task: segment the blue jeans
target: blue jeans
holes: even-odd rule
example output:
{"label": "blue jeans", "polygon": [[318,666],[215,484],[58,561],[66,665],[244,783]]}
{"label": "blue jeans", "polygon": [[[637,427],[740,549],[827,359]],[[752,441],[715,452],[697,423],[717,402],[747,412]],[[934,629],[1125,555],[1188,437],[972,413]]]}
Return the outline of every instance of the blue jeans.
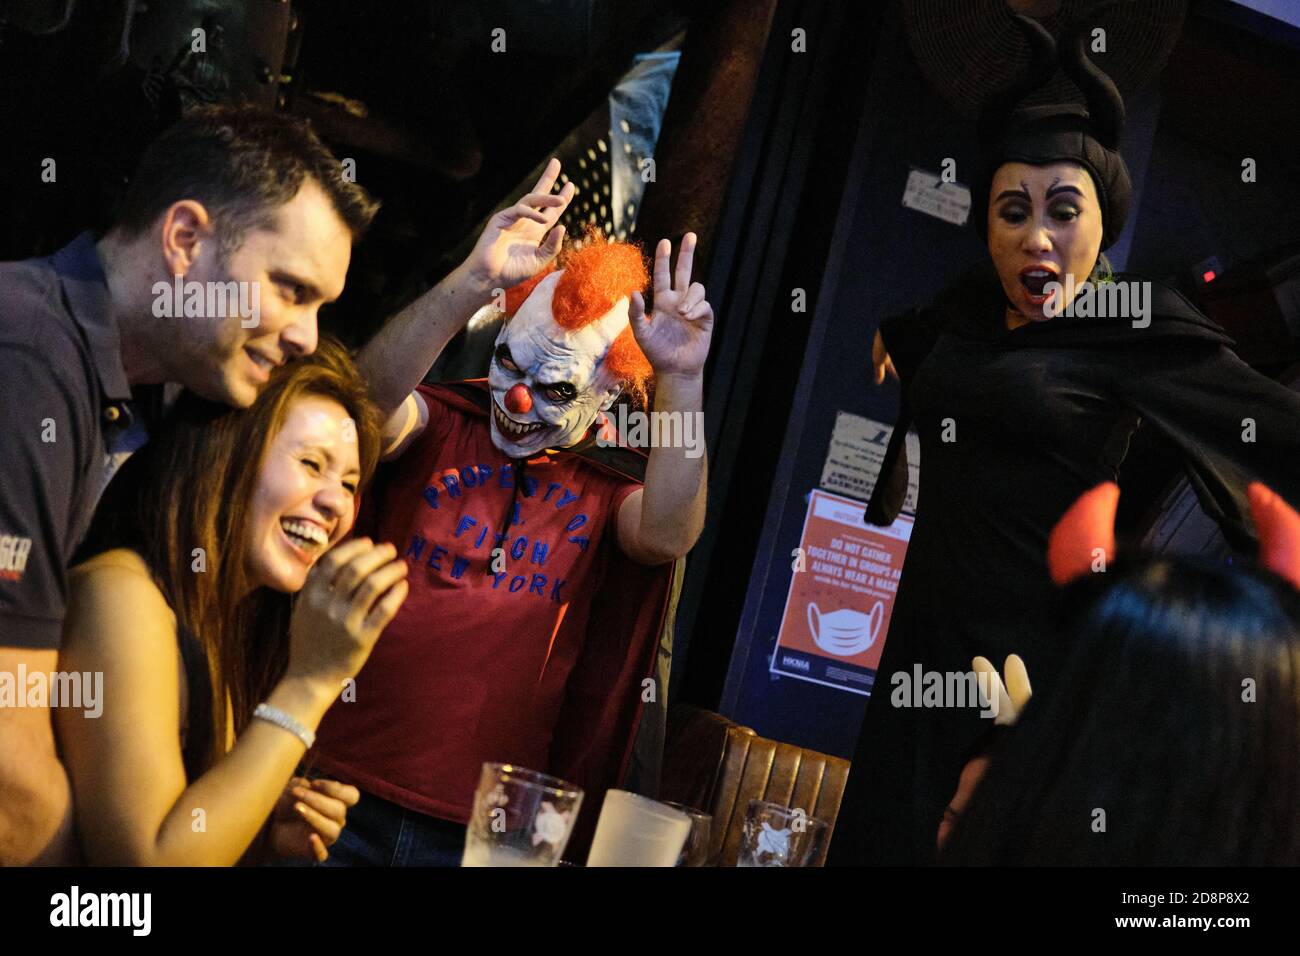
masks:
{"label": "blue jeans", "polygon": [[314,865],[329,867],[362,866],[404,866],[459,867],[463,853],[466,826],[404,808],[362,790],[359,803],[348,810],[346,823],[337,842],[329,848],[329,857],[324,863]]}

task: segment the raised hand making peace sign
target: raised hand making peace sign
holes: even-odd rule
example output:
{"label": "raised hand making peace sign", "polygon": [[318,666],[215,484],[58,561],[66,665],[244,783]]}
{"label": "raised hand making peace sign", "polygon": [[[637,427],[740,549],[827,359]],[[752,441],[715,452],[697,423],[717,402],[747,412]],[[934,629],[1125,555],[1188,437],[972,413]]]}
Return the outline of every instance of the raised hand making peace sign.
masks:
{"label": "raised hand making peace sign", "polygon": [[639,292],[632,293],[629,313],[633,334],[658,376],[700,374],[708,353],[714,319],[713,310],[707,300],[704,285],[691,281],[692,264],[697,238],[694,233],[686,233],[679,252],[675,275],[670,270],[671,242],[665,238],[657,244],[653,272],[653,314],[647,319],[644,299]]}
{"label": "raised hand making peace sign", "polygon": [[527,279],[544,269],[560,251],[566,227],[556,224],[576,192],[576,186],[569,181],[557,195],[551,192],[560,173],[560,161],[552,157],[530,193],[511,206],[499,212],[490,219],[465,263],[477,279],[489,287],[507,288]]}

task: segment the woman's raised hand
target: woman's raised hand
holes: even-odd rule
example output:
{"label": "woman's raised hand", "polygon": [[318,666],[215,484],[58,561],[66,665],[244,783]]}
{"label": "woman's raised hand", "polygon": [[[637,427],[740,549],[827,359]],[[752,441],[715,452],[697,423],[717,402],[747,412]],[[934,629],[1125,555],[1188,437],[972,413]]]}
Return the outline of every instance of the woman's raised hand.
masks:
{"label": "woman's raised hand", "polygon": [[994,707],[995,725],[1014,725],[1032,696],[1032,688],[1023,659],[1019,655],[1011,654],[1005,659],[1004,670],[1006,678],[1005,683],[995,667],[987,658],[980,656],[973,657],[972,666],[975,674],[985,674],[988,690],[989,704]]}
{"label": "woman's raised hand", "polygon": [[375,544],[367,537],[342,543],[324,555],[310,573],[295,606],[291,622],[288,677],[302,678],[322,686],[329,686],[336,696],[343,681],[354,676],[361,669],[379,636],[408,595],[407,565],[392,544]]}
{"label": "woman's raised hand", "polygon": [[899,376],[885,346],[881,332],[877,330],[874,336],[872,351],[872,362],[875,378],[875,384],[879,385],[884,382],[886,374],[890,374],[897,380]]}
{"label": "woman's raised hand", "polygon": [[[992,710],[996,725],[1014,725],[1032,697],[1032,689],[1023,659],[1012,653],[1005,658],[1004,670],[1006,677],[1005,683],[992,663],[981,655],[972,659],[972,670],[977,675],[984,675],[985,681],[980,690],[981,706]],[[957,789],[946,808],[938,830],[937,845],[941,850],[966,809],[990,763],[989,753],[982,753],[971,758],[960,773]]]}

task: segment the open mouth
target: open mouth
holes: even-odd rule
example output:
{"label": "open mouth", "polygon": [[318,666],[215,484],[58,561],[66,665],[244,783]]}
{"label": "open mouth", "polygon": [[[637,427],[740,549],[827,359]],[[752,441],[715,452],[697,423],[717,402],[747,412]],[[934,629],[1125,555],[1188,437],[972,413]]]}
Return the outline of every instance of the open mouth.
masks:
{"label": "open mouth", "polygon": [[309,560],[314,560],[329,547],[329,538],[324,529],[313,523],[291,518],[283,518],[280,523],[281,530],[294,548]]}
{"label": "open mouth", "polygon": [[1035,266],[1020,270],[1019,279],[1032,300],[1045,300],[1048,295],[1043,289],[1048,283],[1058,281],[1058,274],[1052,269],[1042,266]]}
{"label": "open mouth", "polygon": [[500,432],[506,437],[516,441],[523,439],[547,427],[546,423],[541,422],[533,423],[518,423],[509,418],[495,401],[493,401],[493,418]]}

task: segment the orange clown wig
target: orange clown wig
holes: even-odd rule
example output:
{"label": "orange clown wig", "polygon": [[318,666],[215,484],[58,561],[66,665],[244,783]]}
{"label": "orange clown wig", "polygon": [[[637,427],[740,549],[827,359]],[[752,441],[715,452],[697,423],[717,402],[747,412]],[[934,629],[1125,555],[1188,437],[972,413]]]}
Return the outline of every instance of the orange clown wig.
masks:
{"label": "orange clown wig", "polygon": [[[589,229],[581,246],[567,246],[560,258],[561,277],[555,288],[551,303],[554,320],[561,328],[576,331],[607,315],[619,299],[646,288],[650,277],[640,247],[630,243],[608,241],[598,230]],[[604,359],[605,366],[642,405],[646,403],[648,385],[653,377],[652,367],[637,343],[630,324],[612,343]],[[557,267],[551,265],[540,273],[506,291],[506,316],[513,316],[541,280]]]}

